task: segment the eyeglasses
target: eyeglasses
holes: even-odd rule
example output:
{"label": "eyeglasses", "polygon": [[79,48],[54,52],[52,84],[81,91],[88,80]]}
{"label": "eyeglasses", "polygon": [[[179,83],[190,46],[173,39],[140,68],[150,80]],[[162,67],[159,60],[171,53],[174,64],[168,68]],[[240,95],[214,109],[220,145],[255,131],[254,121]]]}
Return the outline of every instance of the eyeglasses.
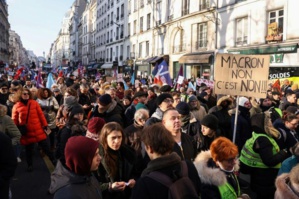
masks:
{"label": "eyeglasses", "polygon": [[4,88],[6,87],[0,89],[4,90],[8,90],[8,88]]}
{"label": "eyeglasses", "polygon": [[232,158],[224,160],[225,161],[229,163],[234,163],[237,159],[237,157],[233,158]]}
{"label": "eyeglasses", "polygon": [[22,93],[22,95],[29,95],[29,93]]}
{"label": "eyeglasses", "polygon": [[166,99],[162,102],[168,103],[172,103],[175,102],[171,99]]}

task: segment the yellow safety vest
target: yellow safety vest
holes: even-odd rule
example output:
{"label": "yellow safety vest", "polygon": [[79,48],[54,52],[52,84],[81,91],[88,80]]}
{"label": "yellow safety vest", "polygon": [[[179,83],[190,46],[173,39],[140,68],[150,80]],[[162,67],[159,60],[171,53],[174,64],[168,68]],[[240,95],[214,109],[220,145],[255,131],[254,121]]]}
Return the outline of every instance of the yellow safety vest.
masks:
{"label": "yellow safety vest", "polygon": [[218,186],[218,189],[220,193],[221,199],[237,199],[238,196],[240,196],[240,189],[238,181],[234,175],[235,180],[237,183],[238,193],[236,193],[233,187],[227,182],[224,184],[220,186]]}
{"label": "yellow safety vest", "polygon": [[[257,153],[253,150],[253,146],[257,138],[263,136],[263,137],[267,137],[271,143],[273,147],[272,148],[273,154],[279,153],[280,149],[278,145],[274,139],[269,136],[265,134],[258,134],[254,132],[253,132],[251,138],[247,140],[242,150],[241,151],[240,161],[246,165],[251,167],[260,168],[270,168],[270,167],[266,166],[263,162],[259,154]],[[281,163],[280,163],[273,167],[271,167],[272,168],[278,168],[278,170],[281,166]]]}

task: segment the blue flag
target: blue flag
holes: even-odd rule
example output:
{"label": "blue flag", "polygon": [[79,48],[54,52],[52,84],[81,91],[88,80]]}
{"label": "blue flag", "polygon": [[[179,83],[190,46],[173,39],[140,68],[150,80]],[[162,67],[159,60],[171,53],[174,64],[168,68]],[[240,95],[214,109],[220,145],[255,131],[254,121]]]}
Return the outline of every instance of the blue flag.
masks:
{"label": "blue flag", "polygon": [[153,73],[156,72],[155,77],[156,78],[160,79],[160,82],[161,80],[164,85],[165,83],[171,86],[171,87],[173,86],[172,81],[170,77],[169,71],[168,69],[168,65],[166,61],[164,59],[158,66],[158,68],[157,73],[155,69],[154,69]]}
{"label": "blue flag", "polygon": [[51,89],[52,85],[55,83],[55,79],[54,81],[52,73],[49,73],[48,76],[46,86],[47,88]]}
{"label": "blue flag", "polygon": [[135,83],[135,74],[134,71],[131,77],[131,84],[134,85]]}

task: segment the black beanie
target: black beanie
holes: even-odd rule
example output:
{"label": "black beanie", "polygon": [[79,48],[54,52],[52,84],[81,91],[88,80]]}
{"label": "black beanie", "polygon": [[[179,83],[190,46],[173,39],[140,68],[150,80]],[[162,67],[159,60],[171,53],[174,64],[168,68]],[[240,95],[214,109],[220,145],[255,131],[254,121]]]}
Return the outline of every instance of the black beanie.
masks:
{"label": "black beanie", "polygon": [[72,107],[70,113],[72,116],[77,115],[75,114],[83,113],[84,115],[84,110],[82,106],[80,105],[76,105]]}
{"label": "black beanie", "polygon": [[172,95],[168,93],[162,93],[164,94],[160,94],[156,99],[156,102],[158,106],[166,99],[169,98],[173,99]]}
{"label": "black beanie", "polygon": [[217,117],[212,114],[210,114],[206,115],[201,121],[201,124],[211,129],[216,131],[218,128],[218,122],[219,122]]}
{"label": "black beanie", "polygon": [[112,102],[112,99],[110,95],[109,94],[105,94],[99,97],[99,104],[103,105],[101,106],[106,106]]}
{"label": "black beanie", "polygon": [[181,102],[177,104],[176,108],[178,112],[182,115],[189,115],[190,111],[189,105],[185,102]]}

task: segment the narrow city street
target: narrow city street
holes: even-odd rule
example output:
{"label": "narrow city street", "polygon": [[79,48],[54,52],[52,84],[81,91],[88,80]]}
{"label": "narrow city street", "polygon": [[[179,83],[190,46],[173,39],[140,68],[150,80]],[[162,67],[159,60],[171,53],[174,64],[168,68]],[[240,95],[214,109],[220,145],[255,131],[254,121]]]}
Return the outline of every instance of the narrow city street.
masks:
{"label": "narrow city street", "polygon": [[25,150],[22,151],[22,162],[18,164],[15,175],[12,179],[11,184],[12,199],[51,199],[54,197],[48,193],[48,189],[50,185],[50,171],[54,169],[51,163],[47,157],[42,158],[42,157],[38,149],[37,144],[34,151],[33,162],[33,171],[28,173],[27,169],[27,165],[25,157]]}

